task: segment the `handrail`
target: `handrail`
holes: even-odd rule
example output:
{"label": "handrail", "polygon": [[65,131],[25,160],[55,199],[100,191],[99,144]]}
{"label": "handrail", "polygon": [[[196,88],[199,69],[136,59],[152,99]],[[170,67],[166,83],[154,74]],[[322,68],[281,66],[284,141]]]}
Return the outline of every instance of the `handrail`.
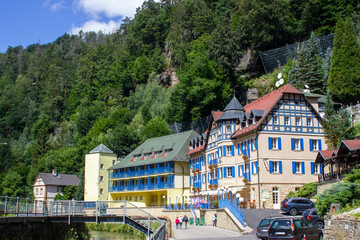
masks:
{"label": "handrail", "polygon": [[242,212],[231,202],[227,199],[223,199],[219,200],[219,208],[228,208],[231,213],[238,219],[243,226],[245,226],[244,216]]}
{"label": "handrail", "polygon": [[195,218],[197,218],[197,216],[194,208],[192,204],[189,204],[189,208],[190,208]]}

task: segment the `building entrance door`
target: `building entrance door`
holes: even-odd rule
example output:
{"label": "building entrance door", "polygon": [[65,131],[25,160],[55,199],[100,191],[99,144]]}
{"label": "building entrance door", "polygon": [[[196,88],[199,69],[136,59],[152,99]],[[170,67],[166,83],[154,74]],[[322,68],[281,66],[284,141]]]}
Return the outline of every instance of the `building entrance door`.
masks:
{"label": "building entrance door", "polygon": [[276,209],[280,209],[279,196],[279,189],[277,188],[273,188],[273,208]]}

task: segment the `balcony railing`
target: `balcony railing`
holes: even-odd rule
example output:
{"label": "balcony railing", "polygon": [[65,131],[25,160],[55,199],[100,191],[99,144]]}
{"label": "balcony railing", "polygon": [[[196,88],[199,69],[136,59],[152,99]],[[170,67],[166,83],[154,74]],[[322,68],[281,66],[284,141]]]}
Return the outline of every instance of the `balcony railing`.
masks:
{"label": "balcony railing", "polygon": [[350,173],[353,168],[350,168],[341,170],[340,171],[339,173],[336,171],[322,175],[319,175],[318,177],[318,181],[319,183],[324,182],[332,181],[334,180],[343,178],[346,174]]}
{"label": "balcony railing", "polygon": [[166,173],[173,173],[174,171],[174,167],[168,166],[164,167],[154,168],[143,169],[139,169],[135,171],[120,172],[114,173],[110,173],[110,179],[122,178],[142,176],[159,174]]}
{"label": "balcony railing", "polygon": [[135,191],[152,190],[170,188],[174,188],[174,183],[172,182],[159,182],[157,183],[141,184],[125,186],[113,186],[109,187],[109,192],[116,192],[131,191]]}
{"label": "balcony railing", "polygon": [[202,185],[201,182],[195,182],[197,183],[193,183],[193,186],[194,188],[199,187],[201,190]]}

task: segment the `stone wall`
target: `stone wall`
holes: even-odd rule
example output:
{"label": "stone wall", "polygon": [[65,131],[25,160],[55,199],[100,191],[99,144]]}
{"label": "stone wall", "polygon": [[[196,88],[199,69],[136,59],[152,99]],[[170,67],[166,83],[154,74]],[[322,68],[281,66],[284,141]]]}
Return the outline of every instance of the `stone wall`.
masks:
{"label": "stone wall", "polygon": [[213,216],[216,212],[217,216],[217,227],[220,228],[229,230],[237,232],[241,232],[242,231],[235,223],[231,218],[226,212],[224,209],[214,209],[212,210],[201,210],[200,212],[200,216],[201,218],[205,218],[205,225],[210,226],[214,225],[213,224]]}
{"label": "stone wall", "polygon": [[330,216],[325,216],[325,220],[324,239],[327,240],[349,240],[360,239],[360,223],[358,218],[349,215],[343,214],[338,214],[340,215]]}
{"label": "stone wall", "polygon": [[[262,199],[266,200],[261,204],[262,208],[264,207],[267,209],[273,209],[273,196],[272,192],[275,187],[279,189],[279,204],[281,204],[281,201],[285,199],[289,192],[295,192],[295,187],[300,187],[304,184],[261,184],[261,189],[260,193],[261,195],[261,199]],[[256,207],[258,207],[258,203],[256,203]],[[265,197],[269,193],[269,196]],[[266,192],[267,194],[263,194]]]}
{"label": "stone wall", "polygon": [[333,181],[324,183],[318,183],[317,186],[317,194],[323,194],[325,191],[326,190],[331,188],[332,186],[333,185],[339,182],[339,180],[337,180]]}

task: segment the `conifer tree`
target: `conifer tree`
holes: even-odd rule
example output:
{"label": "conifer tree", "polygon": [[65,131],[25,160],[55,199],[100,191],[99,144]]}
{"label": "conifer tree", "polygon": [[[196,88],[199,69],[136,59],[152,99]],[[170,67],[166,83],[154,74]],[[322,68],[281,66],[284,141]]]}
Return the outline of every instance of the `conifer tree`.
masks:
{"label": "conifer tree", "polygon": [[324,94],[324,83],[325,85],[324,76],[323,61],[320,54],[319,49],[319,41],[316,35],[312,33],[309,41],[305,42],[299,51],[298,56],[293,68],[289,74],[289,78],[290,82],[298,88],[303,89],[305,84],[309,86],[312,92]]}
{"label": "conifer tree", "polygon": [[335,33],[334,43],[328,87],[330,92],[333,96],[335,101],[338,101],[344,104],[356,103],[358,101],[360,93],[360,47],[352,21],[349,19],[342,20],[342,19],[337,22]]}

